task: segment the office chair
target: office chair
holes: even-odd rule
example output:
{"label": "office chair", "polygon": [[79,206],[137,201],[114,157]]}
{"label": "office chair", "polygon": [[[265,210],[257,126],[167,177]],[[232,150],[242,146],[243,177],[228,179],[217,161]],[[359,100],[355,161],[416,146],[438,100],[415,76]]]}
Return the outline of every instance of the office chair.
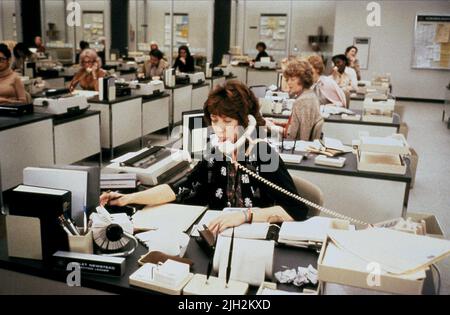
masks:
{"label": "office chair", "polygon": [[[292,175],[292,178],[299,196],[304,198],[321,206],[323,206],[324,201],[324,197],[323,193],[318,186],[304,179],[294,175]],[[321,215],[319,211],[313,208],[308,206],[309,210],[308,213],[308,217],[316,216]]]}
{"label": "office chair", "polygon": [[324,119],[321,119],[314,125],[311,131],[310,141],[313,141],[317,139],[321,140],[323,136],[322,131],[324,123]]}

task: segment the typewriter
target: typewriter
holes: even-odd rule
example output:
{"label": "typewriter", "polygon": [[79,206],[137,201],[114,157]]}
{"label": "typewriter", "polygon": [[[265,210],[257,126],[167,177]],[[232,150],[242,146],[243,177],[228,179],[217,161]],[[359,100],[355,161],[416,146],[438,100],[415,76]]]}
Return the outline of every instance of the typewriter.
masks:
{"label": "typewriter", "polygon": [[86,111],[89,107],[86,96],[71,94],[69,89],[52,89],[45,92],[45,97],[36,98],[33,103],[36,112],[47,113],[57,115],[67,115],[78,114]]}

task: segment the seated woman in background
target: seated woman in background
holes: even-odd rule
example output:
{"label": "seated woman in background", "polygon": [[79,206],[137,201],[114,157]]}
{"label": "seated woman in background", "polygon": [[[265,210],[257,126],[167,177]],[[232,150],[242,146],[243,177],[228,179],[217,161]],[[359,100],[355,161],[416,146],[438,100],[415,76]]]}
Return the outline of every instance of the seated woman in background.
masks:
{"label": "seated woman in background", "polygon": [[344,93],[333,79],[323,75],[324,70],[325,66],[324,66],[322,58],[319,56],[310,56],[308,61],[312,67],[313,73],[313,85],[311,88],[316,94],[318,98],[321,105],[327,105],[329,104],[337,106],[341,106],[346,107],[346,98]]}
{"label": "seated woman in background", "polygon": [[177,57],[173,66],[174,69],[184,73],[191,73],[195,71],[194,63],[194,59],[191,55],[188,47],[184,45],[179,47],[178,52],[178,57]]}
{"label": "seated woman in background", "polygon": [[150,51],[150,60],[146,61],[144,65],[144,69],[145,77],[148,78],[158,77],[162,78],[164,71],[168,68],[168,64],[163,58],[163,53],[159,50],[154,50]]}
{"label": "seated woman in background", "polygon": [[345,92],[349,92],[351,90],[357,90],[357,77],[356,73],[353,68],[348,67],[348,60],[345,55],[341,54],[342,55],[337,55],[332,58],[334,65],[331,76],[336,82],[341,89]]}
{"label": "seated woman in background", "polygon": [[[131,204],[157,205],[172,202],[187,204],[206,205],[211,209],[222,210],[226,207],[234,207],[245,208],[245,210],[228,212],[221,215],[209,223],[208,228],[214,233],[249,222],[269,222],[276,223],[285,221],[304,220],[307,214],[307,206],[284,194],[272,188],[244,172],[236,163],[252,170],[260,176],[291,192],[296,193],[296,188],[283,162],[275,150],[271,149],[267,142],[262,141],[253,146],[247,141],[240,146],[233,147],[242,135],[243,129],[238,127],[248,128],[250,124],[262,127],[265,123],[261,116],[258,101],[252,92],[242,82],[235,80],[231,80],[222,85],[218,85],[210,94],[204,106],[204,118],[208,125],[212,126],[219,143],[230,144],[228,153],[223,153],[219,146],[204,154],[202,159],[195,167],[187,177],[173,184],[167,185],[160,185],[145,191],[127,195],[115,193],[104,193],[100,198],[100,205],[108,204],[119,206]],[[257,134],[256,129],[252,134],[251,139]]]}
{"label": "seated woman in background", "polygon": [[285,129],[285,135],[288,140],[300,140],[309,141],[313,140],[313,129],[316,124],[323,119],[320,113],[320,106],[319,101],[315,93],[310,88],[313,84],[313,71],[311,66],[307,61],[294,59],[287,64],[286,68],[283,72],[283,75],[286,79],[291,97],[296,99],[293,105],[291,116]]}
{"label": "seated woman in background", "polygon": [[356,56],[358,52],[358,48],[354,46],[350,46],[346,48],[345,55],[347,57],[348,61],[348,66],[353,69],[355,70],[357,77],[357,81],[361,80],[360,67],[358,59],[357,60]]}
{"label": "seated woman in background", "polygon": [[4,44],[0,44],[0,104],[25,104],[27,101],[25,89],[23,84],[19,76],[10,68],[11,64],[11,60],[12,54],[8,47]]}
{"label": "seated woman in background", "polygon": [[101,67],[101,61],[97,54],[95,50],[91,49],[85,49],[80,55],[80,63],[81,69],[77,72],[72,80],[69,85],[69,88],[72,92],[78,85],[84,90],[98,91],[98,78],[105,77],[107,73]]}
{"label": "seated woman in background", "polygon": [[266,51],[267,47],[265,43],[263,42],[258,42],[256,46],[256,51],[257,49],[258,53],[256,57],[253,61],[256,62],[260,61],[262,57],[270,57]]}
{"label": "seated woman in background", "polygon": [[12,70],[22,74],[26,62],[36,62],[37,60],[37,56],[31,52],[27,46],[23,43],[19,43],[13,48],[14,60],[12,66],[11,65]]}

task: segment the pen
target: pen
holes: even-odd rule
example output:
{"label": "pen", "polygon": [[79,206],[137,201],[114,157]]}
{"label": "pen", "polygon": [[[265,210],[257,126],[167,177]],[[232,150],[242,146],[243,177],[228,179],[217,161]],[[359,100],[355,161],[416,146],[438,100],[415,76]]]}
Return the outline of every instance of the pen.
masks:
{"label": "pen", "polygon": [[229,254],[228,259],[228,263],[226,273],[226,283],[225,287],[228,288],[228,284],[230,279],[231,273],[231,267],[233,250],[234,240],[234,226],[233,228],[231,240]]}
{"label": "pen", "polygon": [[78,230],[75,226],[71,220],[72,219],[68,219],[68,222],[70,226],[73,230],[75,234],[75,235],[80,236],[80,234]]}
{"label": "pen", "polygon": [[64,230],[67,234],[69,236],[73,236],[73,235],[60,221],[60,225]]}
{"label": "pen", "polygon": [[292,149],[292,154],[295,152],[296,144],[297,139],[294,140],[294,145]]}
{"label": "pen", "polygon": [[84,210],[83,216],[84,214],[83,221],[84,226],[83,231],[83,235],[86,235],[87,233],[87,222],[86,207]]}

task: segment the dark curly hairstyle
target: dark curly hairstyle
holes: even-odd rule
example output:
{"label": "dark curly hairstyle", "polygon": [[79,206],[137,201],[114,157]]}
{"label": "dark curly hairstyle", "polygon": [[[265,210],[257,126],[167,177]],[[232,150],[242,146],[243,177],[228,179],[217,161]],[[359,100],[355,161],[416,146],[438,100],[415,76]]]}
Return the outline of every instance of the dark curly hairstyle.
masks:
{"label": "dark curly hairstyle", "polygon": [[249,122],[248,115],[252,115],[255,117],[258,126],[265,126],[265,121],[261,115],[259,102],[251,90],[239,80],[230,80],[223,84],[216,86],[212,92],[211,91],[204,105],[204,118],[207,124],[211,126],[211,114],[221,116],[226,116],[238,120],[239,124],[245,128],[247,127]]}
{"label": "dark curly hairstyle", "polygon": [[266,44],[263,42],[258,42],[256,45],[256,49],[259,47],[263,48],[263,50],[266,50],[267,48]]}
{"label": "dark curly hairstyle", "polygon": [[9,60],[10,59],[12,55],[10,50],[9,50],[8,46],[2,43],[0,45],[0,52],[4,54],[3,55]]}
{"label": "dark curly hairstyle", "polygon": [[283,70],[283,75],[286,79],[291,78],[299,78],[301,85],[306,89],[310,88],[313,84],[313,72],[312,67],[309,62],[303,60],[293,59],[288,62],[284,71]]}

